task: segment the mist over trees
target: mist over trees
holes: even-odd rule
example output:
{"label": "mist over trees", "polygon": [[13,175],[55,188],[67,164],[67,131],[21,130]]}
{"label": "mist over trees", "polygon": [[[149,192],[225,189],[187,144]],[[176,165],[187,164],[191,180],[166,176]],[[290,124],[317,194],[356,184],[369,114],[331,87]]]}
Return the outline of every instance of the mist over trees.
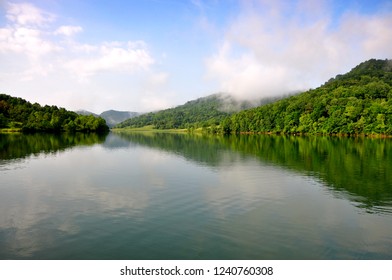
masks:
{"label": "mist over trees", "polygon": [[183,105],[172,108],[140,115],[127,120],[117,125],[116,128],[138,128],[146,126],[152,126],[157,129],[187,129],[191,130],[201,128],[216,127],[226,118],[237,112],[264,104],[270,103],[279,99],[278,97],[272,98],[266,98],[250,101],[240,101],[227,94],[219,93],[189,101]]}
{"label": "mist over trees", "polygon": [[225,134],[236,133],[277,133],[340,134],[383,134],[392,135],[392,61],[371,59],[359,65],[346,74],[337,76],[318,88],[256,108],[240,112],[224,119],[220,124],[220,131]]}
{"label": "mist over trees", "polygon": [[210,96],[187,102],[186,104],[177,107],[141,115],[127,120],[116,126],[119,128],[130,127],[135,128],[152,125],[157,129],[188,128],[195,128],[205,126],[216,125],[226,117],[230,115],[230,108],[227,110],[222,110],[223,103],[219,95],[212,95]]}
{"label": "mist over trees", "polygon": [[266,100],[262,101],[263,105],[256,107],[246,103],[232,100],[224,100],[223,95],[213,95],[188,102],[182,106],[142,115],[125,121],[116,127],[121,128],[136,128],[150,125],[158,129],[186,128],[190,129],[201,128],[209,133],[230,134],[248,133],[319,134],[379,134],[392,135],[392,61],[371,59],[360,64],[344,75],[338,75],[319,87],[305,92],[283,98]]}

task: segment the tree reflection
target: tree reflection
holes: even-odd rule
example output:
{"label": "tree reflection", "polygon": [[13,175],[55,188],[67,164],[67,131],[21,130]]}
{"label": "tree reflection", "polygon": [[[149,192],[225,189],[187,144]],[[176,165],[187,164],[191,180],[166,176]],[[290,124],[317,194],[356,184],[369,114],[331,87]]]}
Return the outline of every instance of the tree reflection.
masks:
{"label": "tree reflection", "polygon": [[63,151],[69,148],[80,145],[88,146],[104,142],[106,137],[104,134],[86,133],[72,133],[52,134],[38,133],[30,134],[12,133],[10,134],[0,134],[0,160],[8,160],[28,157],[30,155],[37,155],[42,153],[47,154],[54,153],[58,151]]}
{"label": "tree reflection", "polygon": [[316,136],[308,137],[261,135],[216,136],[160,133],[120,132],[116,134],[130,142],[178,154],[189,160],[212,167],[216,167],[230,162],[230,151],[234,151],[243,155],[255,157],[262,161],[296,171],[322,181],[331,189],[340,193],[349,194],[350,199],[358,203],[359,207],[365,207],[372,211],[379,207],[392,207],[392,139],[384,139],[337,137],[324,137]]}

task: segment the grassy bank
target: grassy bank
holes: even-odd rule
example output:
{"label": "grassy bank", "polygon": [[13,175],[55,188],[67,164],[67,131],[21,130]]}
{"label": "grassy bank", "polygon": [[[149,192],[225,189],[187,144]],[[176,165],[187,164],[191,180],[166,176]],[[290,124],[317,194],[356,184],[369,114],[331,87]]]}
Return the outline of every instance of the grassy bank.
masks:
{"label": "grassy bank", "polygon": [[127,132],[127,131],[132,132],[132,131],[139,132],[156,132],[175,133],[186,133],[190,132],[186,129],[157,129],[152,125],[148,125],[150,126],[146,126],[137,128],[129,128],[131,127],[123,128],[112,128],[111,130],[115,132],[117,131],[122,132],[122,131]]}

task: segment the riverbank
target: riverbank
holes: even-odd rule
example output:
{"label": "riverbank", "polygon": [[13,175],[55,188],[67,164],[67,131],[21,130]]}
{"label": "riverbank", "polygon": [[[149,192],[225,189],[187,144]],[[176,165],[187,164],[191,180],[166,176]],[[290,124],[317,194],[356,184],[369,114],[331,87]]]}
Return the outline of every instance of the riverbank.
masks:
{"label": "riverbank", "polygon": [[[273,132],[241,132],[237,134],[244,135],[270,135],[293,136],[326,136],[337,137],[374,138],[392,138],[392,135],[382,134],[369,134],[361,133],[357,134],[337,133],[295,133]],[[143,127],[135,128],[126,127],[128,128],[113,128],[110,130],[114,132],[118,131],[123,132],[123,131],[128,132],[126,131],[133,132],[149,132],[172,133],[179,133],[200,134],[221,135],[225,135],[221,133],[216,133],[212,132],[212,127],[203,128],[191,129],[193,130],[185,129],[157,129],[152,125]]]}
{"label": "riverbank", "polygon": [[111,131],[116,132],[140,132],[155,132],[174,133],[189,133],[189,130],[185,129],[157,129],[152,125],[148,125],[150,126],[146,126],[135,128],[128,127],[126,128],[112,128]]}
{"label": "riverbank", "polygon": [[20,133],[22,132],[21,128],[0,128],[0,133]]}
{"label": "riverbank", "polygon": [[380,134],[363,134],[365,133],[357,134],[337,133],[291,133],[271,132],[241,132],[238,134],[243,135],[273,135],[294,136],[321,136],[342,137],[357,137],[378,138],[392,138],[392,135]]}

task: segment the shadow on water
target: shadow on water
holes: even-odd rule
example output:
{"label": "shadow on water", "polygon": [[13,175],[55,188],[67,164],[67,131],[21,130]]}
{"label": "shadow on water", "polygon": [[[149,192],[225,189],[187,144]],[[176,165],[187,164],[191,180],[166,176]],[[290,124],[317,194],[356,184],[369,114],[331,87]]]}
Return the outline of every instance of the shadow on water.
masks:
{"label": "shadow on water", "polygon": [[276,165],[311,177],[321,181],[337,195],[342,195],[354,202],[358,206],[372,212],[389,212],[392,205],[392,139],[349,138],[345,137],[324,137],[318,136],[310,137],[260,135],[218,136],[196,135],[160,133],[118,132],[115,134],[123,139],[137,145],[147,146],[183,156],[188,160],[211,167],[216,167],[228,160],[226,151],[235,151],[244,156],[254,157],[266,163]]}

